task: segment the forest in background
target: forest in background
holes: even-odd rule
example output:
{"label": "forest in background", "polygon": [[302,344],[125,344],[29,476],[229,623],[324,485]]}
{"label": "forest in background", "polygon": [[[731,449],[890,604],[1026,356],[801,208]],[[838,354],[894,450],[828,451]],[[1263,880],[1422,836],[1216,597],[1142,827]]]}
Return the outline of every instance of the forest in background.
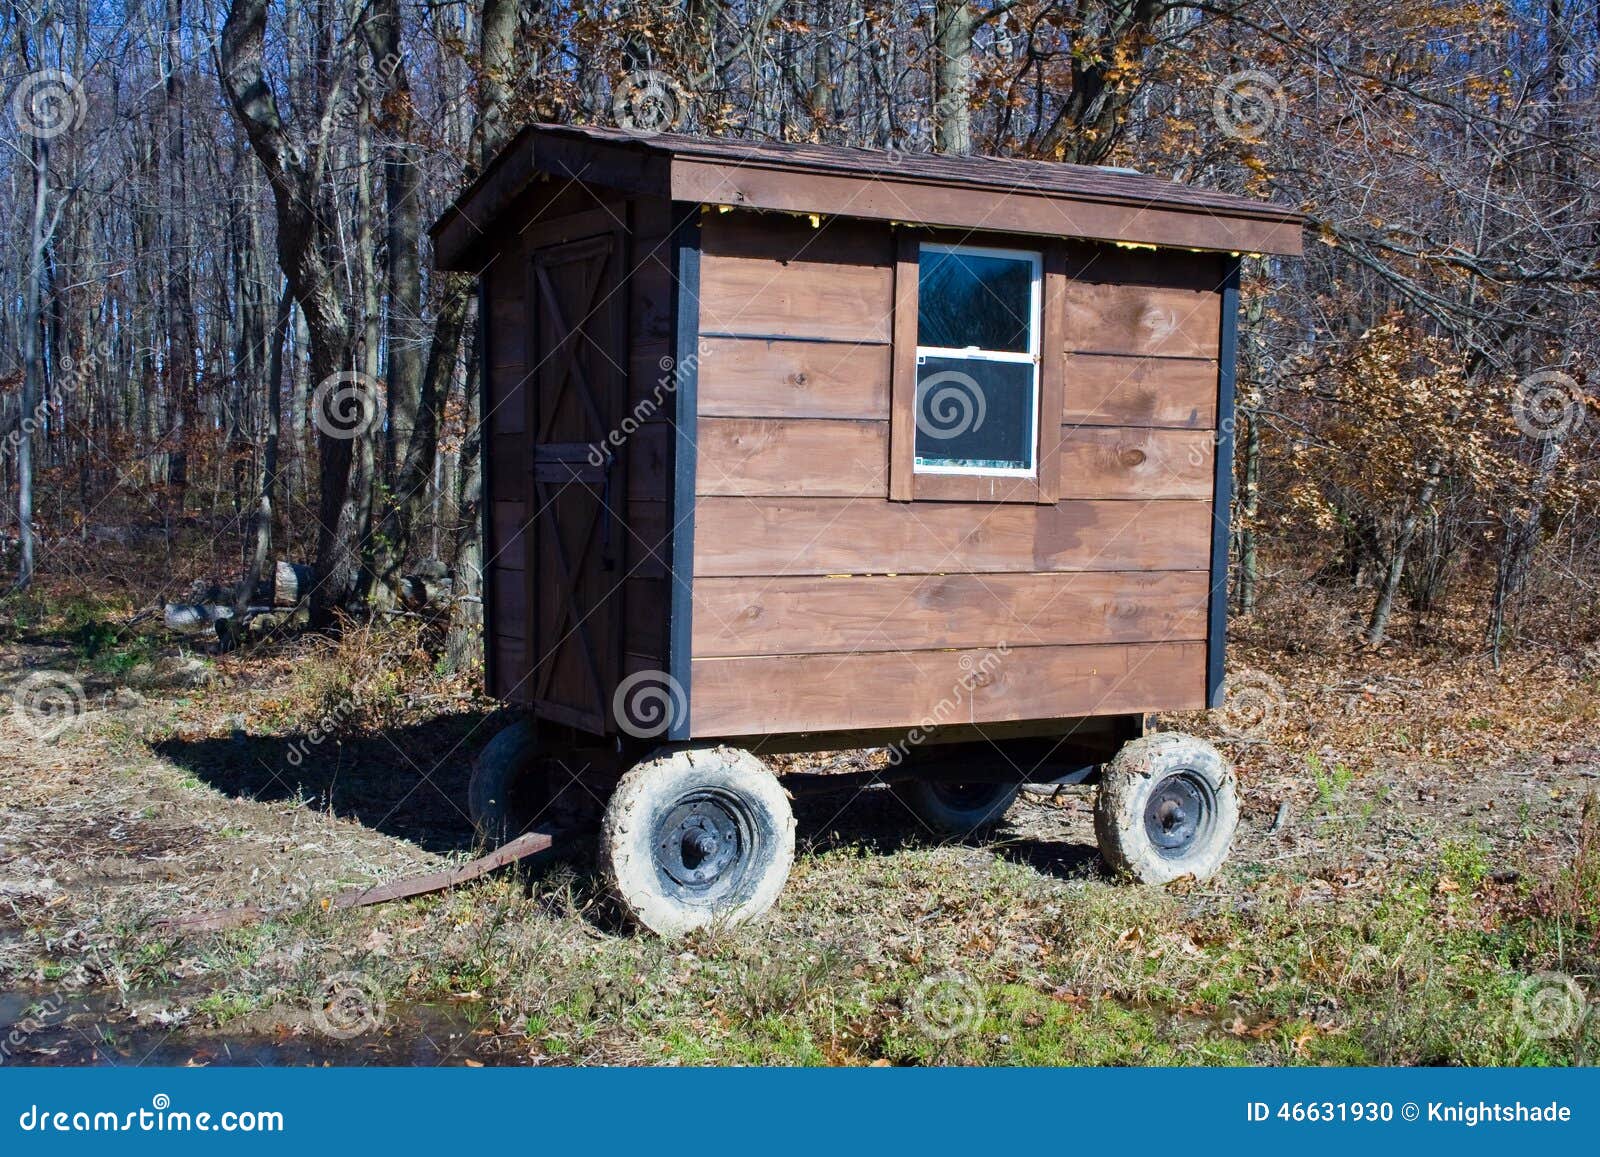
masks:
{"label": "forest in background", "polygon": [[277,557],[314,562],[313,624],[393,608],[407,574],[436,559],[453,574],[454,660],[470,659],[479,618],[479,457],[473,281],[432,271],[425,227],[520,125],[534,120],[1120,166],[1299,207],[1311,217],[1305,259],[1246,262],[1236,438],[1234,611],[1273,620],[1292,649],[1435,635],[1495,655],[1514,645],[1600,662],[1600,431],[1591,374],[1600,345],[1600,7],[1592,0],[1535,3],[1071,0],[695,0],[585,4],[500,0],[16,0],[0,17],[0,393],[0,565],[7,586],[51,585],[135,608],[183,597],[195,578],[239,584],[241,602]]}

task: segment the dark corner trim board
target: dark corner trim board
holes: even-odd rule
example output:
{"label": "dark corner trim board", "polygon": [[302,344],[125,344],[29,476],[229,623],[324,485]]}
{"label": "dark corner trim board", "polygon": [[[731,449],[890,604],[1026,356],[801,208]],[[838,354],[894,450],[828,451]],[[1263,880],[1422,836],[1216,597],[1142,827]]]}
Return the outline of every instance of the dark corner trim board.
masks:
{"label": "dark corner trim board", "polygon": [[1226,264],[1222,288],[1217,423],[1207,651],[1207,705],[1212,708],[1221,707],[1229,597],[1230,524],[1233,483],[1233,465],[1240,270],[1241,258],[1229,257]]}
{"label": "dark corner trim board", "polygon": [[674,202],[674,351],[674,378],[675,382],[670,553],[671,596],[668,629],[668,674],[681,690],[683,709],[673,714],[667,738],[676,742],[690,738],[693,696],[691,679],[694,548],[694,512],[696,493],[697,444],[697,390],[701,235],[698,204]]}
{"label": "dark corner trim board", "polygon": [[492,448],[485,427],[490,415],[490,368],[492,364],[489,341],[487,274],[486,268],[477,279],[477,316],[475,321],[478,361],[479,506],[479,559],[481,610],[481,643],[483,655],[485,692],[491,696],[498,696],[496,650],[490,615],[494,606],[493,575],[495,568],[486,561],[492,558],[493,495],[490,489],[492,474],[487,457]]}

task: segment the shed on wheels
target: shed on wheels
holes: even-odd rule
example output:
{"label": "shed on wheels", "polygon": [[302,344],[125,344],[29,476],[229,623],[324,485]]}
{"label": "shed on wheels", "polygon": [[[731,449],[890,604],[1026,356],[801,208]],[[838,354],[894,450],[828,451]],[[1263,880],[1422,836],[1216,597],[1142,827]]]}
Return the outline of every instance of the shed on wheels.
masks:
{"label": "shed on wheels", "polygon": [[1287,209],[1124,172],[1043,162],[943,157],[536,125],[523,131],[432,229],[439,266],[480,277],[488,688],[529,718],[492,741],[474,770],[473,815],[491,837],[547,822],[564,800],[605,799],[600,855],[625,911],[662,934],[758,915],[772,903],[792,863],[795,828],[787,797],[760,753],[886,746],[908,822],[959,835],[994,823],[1024,781],[1101,779],[1096,830],[1110,864],[1146,881],[1213,872],[1227,851],[1237,814],[1231,769],[1208,743],[1176,734],[1141,736],[1143,713],[1217,705],[1222,673],[1239,255],[1299,253],[1302,218]]}

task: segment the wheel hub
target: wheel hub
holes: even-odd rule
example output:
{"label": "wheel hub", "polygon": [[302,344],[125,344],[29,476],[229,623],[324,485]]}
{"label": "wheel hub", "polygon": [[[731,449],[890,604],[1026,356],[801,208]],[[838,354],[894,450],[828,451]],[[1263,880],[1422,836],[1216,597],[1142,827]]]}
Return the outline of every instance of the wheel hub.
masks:
{"label": "wheel hub", "polygon": [[1145,807],[1145,827],[1148,838],[1162,855],[1180,859],[1197,841],[1208,823],[1212,812],[1208,786],[1191,772],[1180,772],[1160,781],[1151,794]]}
{"label": "wheel hub", "polygon": [[710,796],[700,796],[685,800],[669,810],[657,827],[653,844],[657,869],[661,876],[679,888],[700,891],[711,889],[736,871],[749,846],[741,818],[727,802]]}

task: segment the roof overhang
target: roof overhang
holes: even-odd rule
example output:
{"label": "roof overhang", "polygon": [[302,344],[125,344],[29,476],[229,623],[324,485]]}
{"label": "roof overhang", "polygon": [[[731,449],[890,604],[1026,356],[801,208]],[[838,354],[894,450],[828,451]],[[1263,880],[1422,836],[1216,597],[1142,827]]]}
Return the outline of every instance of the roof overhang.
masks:
{"label": "roof overhang", "polygon": [[475,272],[490,257],[498,219],[535,181],[567,181],[680,202],[888,221],[906,224],[1106,241],[1134,245],[1244,253],[1300,255],[1303,216],[1294,210],[1246,198],[1198,190],[1149,177],[1053,165],[1065,175],[1084,173],[1083,188],[1041,187],[1032,178],[1045,170],[1002,160],[986,165],[963,159],[960,181],[929,174],[939,162],[902,166],[858,160],[889,156],[860,150],[810,149],[802,162],[766,146],[538,124],[524,129],[430,229],[438,268]]}

